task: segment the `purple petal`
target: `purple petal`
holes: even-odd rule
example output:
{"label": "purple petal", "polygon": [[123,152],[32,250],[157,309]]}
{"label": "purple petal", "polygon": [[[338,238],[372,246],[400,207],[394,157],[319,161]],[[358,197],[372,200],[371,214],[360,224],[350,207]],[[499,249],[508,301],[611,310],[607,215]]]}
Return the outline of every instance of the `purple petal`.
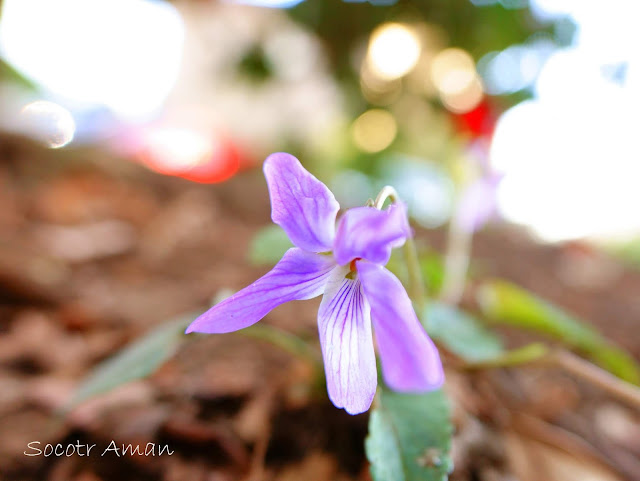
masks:
{"label": "purple petal", "polygon": [[319,332],[325,367],[329,397],[336,407],[343,408],[350,414],[357,414],[368,410],[375,394],[377,383],[376,364],[371,330],[370,309],[362,292],[359,280],[345,278],[349,268],[336,267],[329,278],[318,315]]}
{"label": "purple petal", "polygon": [[276,153],[269,156],[264,163],[264,171],[268,184],[272,208],[272,221],[283,228],[295,246],[311,252],[330,252],[335,234],[335,221],[339,205],[331,191],[321,182],[303,168],[297,158],[285,153]]}
{"label": "purple petal", "polygon": [[397,391],[414,392],[422,392],[435,389],[441,386],[444,380],[444,374],[437,349],[422,327],[417,318],[408,295],[399,280],[385,268],[368,262],[358,261],[356,265],[365,295],[371,307],[371,312],[385,381],[389,387]]}
{"label": "purple petal", "polygon": [[200,316],[187,328],[186,332],[223,333],[235,331],[249,326],[259,321],[270,311],[279,305],[292,300],[311,299],[323,293],[326,282],[335,264],[331,256],[315,254],[291,247],[272,270],[252,284],[216,305]]}
{"label": "purple petal", "polygon": [[403,203],[390,205],[386,210],[379,210],[373,207],[359,207],[348,210],[340,219],[334,245],[334,256],[339,265],[345,265],[357,258],[365,259],[375,263],[384,265],[389,259],[392,249],[402,245],[411,234],[408,223],[406,207]]}
{"label": "purple petal", "polygon": [[502,175],[495,174],[490,176],[481,178],[470,185],[463,193],[459,202],[456,215],[455,220],[459,228],[466,232],[474,232],[479,229],[496,213],[497,205],[497,191],[499,184],[502,179]]}

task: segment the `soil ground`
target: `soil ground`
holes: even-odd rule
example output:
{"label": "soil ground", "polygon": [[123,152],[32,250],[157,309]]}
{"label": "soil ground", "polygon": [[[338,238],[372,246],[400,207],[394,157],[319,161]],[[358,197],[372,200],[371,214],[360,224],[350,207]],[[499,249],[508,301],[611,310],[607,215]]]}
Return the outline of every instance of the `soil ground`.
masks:
{"label": "soil ground", "polygon": [[[187,344],[148,379],[137,381],[82,404],[63,419],[56,414],[92,367],[153,327],[182,314],[204,310],[216,295],[245,286],[267,270],[247,263],[248,245],[255,233],[269,222],[268,194],[260,170],[247,171],[220,185],[200,185],[147,172],[142,167],[103,155],[92,155],[43,151],[21,139],[2,138],[0,156],[0,480],[136,480],[370,480],[363,448],[368,415],[351,416],[332,406],[309,365],[268,344],[236,334],[203,336]],[[640,413],[564,372],[542,367],[463,372],[447,367],[447,388],[454,402],[454,480],[529,480],[640,479]],[[474,239],[471,283],[463,304],[473,309],[473,283],[496,276],[512,280],[595,324],[605,335],[640,358],[640,273],[581,243],[552,246],[539,244],[514,227],[491,227]],[[172,456],[24,456],[28,442],[97,444],[96,452],[111,443],[169,445]],[[315,316],[319,300],[286,304],[269,315],[265,322],[312,340],[316,335]],[[418,241],[442,252],[444,232],[418,231]],[[506,340],[515,346],[532,338],[505,331]]]}

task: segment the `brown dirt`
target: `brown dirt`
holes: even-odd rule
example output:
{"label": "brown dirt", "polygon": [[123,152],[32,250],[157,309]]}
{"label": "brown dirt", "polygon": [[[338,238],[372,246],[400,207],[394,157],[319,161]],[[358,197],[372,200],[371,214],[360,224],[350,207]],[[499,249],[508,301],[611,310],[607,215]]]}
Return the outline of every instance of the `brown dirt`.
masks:
{"label": "brown dirt", "polygon": [[[241,288],[267,270],[247,265],[247,245],[256,231],[270,221],[266,187],[259,171],[248,171],[221,185],[207,186],[156,175],[116,159],[84,161],[89,154],[77,151],[70,159],[38,149],[20,139],[3,138],[0,159],[0,327],[0,478],[10,480],[276,480],[370,480],[362,445],[367,429],[367,415],[350,416],[332,406],[309,365],[267,344],[238,335],[203,336],[185,346],[150,378],[134,382],[77,407],[64,420],[54,414],[68,399],[74,387],[92,367],[147,330],[182,313],[204,309],[219,290]],[[640,414],[560,371],[538,367],[468,373],[448,369],[448,390],[455,401],[455,480],[570,479],[640,479]],[[473,279],[498,276],[510,279],[589,320],[611,338],[640,358],[640,274],[581,244],[542,246],[514,228],[495,228],[478,235],[474,245]],[[35,440],[45,443],[89,443],[103,450],[109,443],[168,444],[176,454],[162,457],[114,456],[27,457],[22,452]],[[266,322],[313,340],[318,301],[287,303],[268,316]],[[420,239],[442,250],[443,232],[419,233]],[[474,305],[469,291],[464,303]],[[524,339],[510,334],[511,343]]]}

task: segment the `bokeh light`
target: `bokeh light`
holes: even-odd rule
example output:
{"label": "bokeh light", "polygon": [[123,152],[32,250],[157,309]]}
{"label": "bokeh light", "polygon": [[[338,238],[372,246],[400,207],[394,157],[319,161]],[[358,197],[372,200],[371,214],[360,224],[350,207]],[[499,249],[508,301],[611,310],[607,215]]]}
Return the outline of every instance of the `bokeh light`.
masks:
{"label": "bokeh light", "polygon": [[483,86],[477,75],[464,89],[458,92],[452,93],[441,92],[440,95],[441,100],[446,108],[451,112],[460,114],[469,112],[478,106],[482,100],[484,95]]}
{"label": "bokeh light", "polygon": [[402,80],[398,78],[392,79],[382,79],[376,74],[372,72],[368,62],[363,62],[360,72],[360,85],[364,98],[369,102],[375,105],[389,105],[398,99],[403,89]]}
{"label": "bokeh light", "polygon": [[432,79],[438,90],[444,93],[453,94],[463,91],[473,82],[475,75],[475,65],[472,57],[466,51],[456,48],[448,48],[439,53],[433,61],[431,68]]}
{"label": "bokeh light", "polygon": [[482,77],[486,92],[491,95],[499,95],[510,94],[533,86],[546,60],[557,47],[549,38],[540,38],[530,43],[512,46],[500,52],[491,52],[482,57],[478,62],[478,69]]}
{"label": "bokeh light", "polygon": [[419,159],[403,156],[393,156],[383,169],[382,176],[386,182],[394,186],[403,200],[407,203],[410,214],[420,225],[429,228],[433,228],[443,225],[450,217],[453,210],[454,200],[454,188],[450,178],[438,165],[426,159]]}
{"label": "bokeh light", "polygon": [[640,232],[640,218],[637,214],[640,196],[636,181],[640,176],[640,147],[636,139],[637,112],[640,108],[640,54],[635,46],[640,40],[640,35],[630,19],[637,10],[637,2],[615,0],[621,13],[618,21],[603,17],[600,7],[590,2],[535,2],[537,11],[541,16],[546,10],[550,16],[569,15],[579,23],[571,46],[555,51],[543,65],[534,87],[534,99],[517,105],[503,114],[498,123],[491,151],[492,163],[506,174],[498,193],[499,208],[507,219],[528,226],[543,239],[554,241],[586,237],[611,239],[630,236]]}
{"label": "bokeh light", "polygon": [[179,172],[188,170],[207,161],[213,153],[213,145],[205,136],[189,130],[173,128],[166,128],[148,131],[146,135],[146,144],[149,148],[149,152],[158,162],[158,164],[164,166],[168,172]]}
{"label": "bokeh light", "polygon": [[149,116],[158,109],[174,84],[179,71],[183,40],[183,22],[176,9],[166,2],[145,0],[4,0],[0,28],[0,51],[3,57],[18,70],[44,88],[74,102],[107,106],[125,118],[139,118]]}
{"label": "bokeh light", "polygon": [[631,127],[620,128],[615,111],[597,110],[596,118],[548,102],[528,101],[513,107],[498,122],[492,148],[492,161],[506,174],[498,192],[499,206],[505,217],[511,221],[528,225],[543,239],[554,241],[591,236],[602,237],[629,234],[640,227],[636,206],[640,203],[640,192],[637,188],[637,180],[640,176],[640,152]]}
{"label": "bokeh light", "polygon": [[23,130],[42,142],[47,146],[51,148],[60,148],[72,141],[76,130],[76,125],[72,114],[65,108],[53,102],[40,100],[25,105],[21,111],[21,119]]}
{"label": "bokeh light", "polygon": [[483,98],[483,87],[475,68],[475,64],[471,55],[462,49],[454,48],[449,48],[440,52],[433,60],[431,67],[431,79],[437,90],[443,103],[447,109],[455,113],[465,113],[476,107]]}
{"label": "bokeh light", "polygon": [[371,36],[369,43],[367,58],[373,73],[384,79],[393,79],[401,77],[411,71],[418,61],[421,49],[419,37],[415,33],[410,26],[399,23],[386,23],[375,29]]}
{"label": "bokeh light", "polygon": [[185,128],[171,127],[157,127],[148,129],[142,136],[140,156],[142,163],[154,171],[167,175],[173,175],[197,182],[206,183],[220,182],[229,178],[238,170],[239,162],[238,155],[229,141],[219,136]]}
{"label": "bokeh light", "polygon": [[389,146],[395,138],[397,133],[397,122],[391,113],[382,109],[371,109],[358,117],[354,123],[352,129],[354,141],[357,147],[364,151],[371,153],[375,153],[383,150]]}

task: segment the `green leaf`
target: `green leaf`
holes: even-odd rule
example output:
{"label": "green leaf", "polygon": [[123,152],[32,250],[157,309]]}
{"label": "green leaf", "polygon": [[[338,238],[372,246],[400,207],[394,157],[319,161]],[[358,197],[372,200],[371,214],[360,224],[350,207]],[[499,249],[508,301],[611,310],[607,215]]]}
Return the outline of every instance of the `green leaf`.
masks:
{"label": "green leaf", "polygon": [[537,361],[548,355],[550,351],[549,347],[541,343],[535,342],[512,350],[505,351],[500,355],[489,359],[470,362],[466,367],[479,368],[504,367],[512,366],[516,366]]}
{"label": "green leaf", "polygon": [[184,330],[199,313],[186,315],[153,329],[140,339],[131,343],[113,356],[98,365],[78,387],[64,411],[67,411],[76,405],[90,398],[109,391],[128,382],[142,378],[152,373],[165,361],[172,356],[183,339]]}
{"label": "green leaf", "polygon": [[431,337],[442,344],[449,350],[466,361],[475,362],[488,360],[501,356],[504,352],[504,347],[500,338],[485,327],[477,320],[458,308],[440,303],[432,302],[427,306],[426,315],[422,317],[425,328]]}
{"label": "green leaf", "polygon": [[448,400],[443,391],[439,390],[424,394],[408,394],[394,392],[381,385],[378,392],[377,405],[371,412],[369,423],[369,434],[365,443],[367,457],[371,464],[371,473],[374,481],[439,481],[446,480],[453,467],[450,453],[453,428],[450,419]]}
{"label": "green leaf", "polygon": [[626,381],[638,384],[640,380],[640,369],[633,357],[625,351],[603,337],[597,330],[571,315],[521,288],[505,281],[495,280],[484,284],[478,291],[478,301],[485,316],[492,321],[538,332],[558,340],[568,346],[583,352],[599,365]]}
{"label": "green leaf", "polygon": [[294,247],[283,229],[274,224],[261,229],[254,237],[250,245],[249,252],[249,261],[255,265],[275,265],[289,248]]}

